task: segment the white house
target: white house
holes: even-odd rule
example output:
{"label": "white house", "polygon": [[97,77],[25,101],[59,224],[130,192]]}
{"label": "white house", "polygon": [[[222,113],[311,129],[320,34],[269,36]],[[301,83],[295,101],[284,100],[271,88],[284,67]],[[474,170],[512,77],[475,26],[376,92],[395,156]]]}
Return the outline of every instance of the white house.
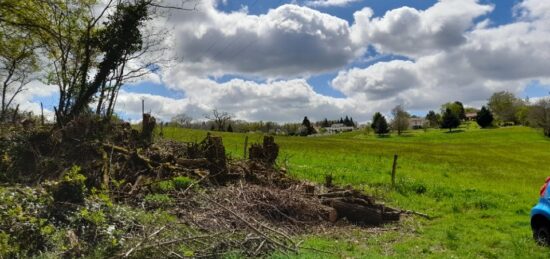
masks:
{"label": "white house", "polygon": [[427,120],[423,118],[414,117],[409,119],[409,127],[413,129],[418,129],[423,127],[424,123],[428,122],[427,121]]}

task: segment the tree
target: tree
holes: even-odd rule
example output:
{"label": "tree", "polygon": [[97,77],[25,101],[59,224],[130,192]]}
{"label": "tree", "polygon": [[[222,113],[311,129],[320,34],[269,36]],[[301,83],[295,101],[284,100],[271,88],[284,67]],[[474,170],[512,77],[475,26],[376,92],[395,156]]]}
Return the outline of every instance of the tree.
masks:
{"label": "tree", "polygon": [[458,101],[454,101],[456,102],[451,102],[443,104],[441,108],[441,112],[442,114],[447,110],[445,109],[450,109],[452,113],[454,113],[460,120],[464,120],[466,118],[465,114],[465,110],[462,103]]}
{"label": "tree", "polygon": [[305,116],[302,122],[302,128],[303,126],[302,135],[310,135],[316,133],[315,129],[311,124],[307,116]]}
{"label": "tree", "polygon": [[490,110],[488,110],[484,105],[479,112],[477,114],[476,120],[479,126],[483,128],[485,128],[491,126],[494,119],[492,114]]}
{"label": "tree", "polygon": [[375,133],[381,136],[382,135],[389,133],[389,129],[388,124],[385,117],[384,116],[380,116],[376,121],[374,129]]}
{"label": "tree", "polygon": [[501,123],[508,122],[518,122],[516,115],[518,108],[523,105],[523,100],[519,99],[512,93],[504,91],[494,93],[489,99],[488,104],[489,108],[495,117],[496,120]]}
{"label": "tree", "polygon": [[393,129],[397,131],[398,135],[399,135],[409,127],[409,122],[410,114],[405,111],[401,105],[398,105],[392,109],[392,113],[393,117],[392,125]]}
{"label": "tree", "polygon": [[430,110],[426,116],[426,120],[428,121],[428,126],[433,128],[438,127],[439,127],[440,121],[440,115],[436,114],[434,111]]}
{"label": "tree", "polygon": [[529,112],[529,116],[530,125],[534,127],[538,127],[543,129],[544,136],[550,137],[550,99],[541,99],[534,105],[530,108]]}
{"label": "tree", "polygon": [[205,118],[212,120],[215,125],[217,130],[220,131],[224,131],[226,127],[226,124],[230,121],[232,117],[229,113],[225,112],[217,111],[219,110],[215,109],[209,114],[205,115]]}
{"label": "tree", "polygon": [[449,108],[447,108],[443,114],[442,119],[441,128],[445,128],[450,130],[448,131],[451,132],[453,128],[457,128],[460,124],[460,120],[458,116]]}
{"label": "tree", "polygon": [[184,127],[188,127],[191,123],[193,119],[189,116],[184,113],[180,113],[172,118],[171,121],[173,123],[180,126]]}
{"label": "tree", "polygon": [[321,126],[322,127],[330,127],[331,125],[329,123],[327,118],[326,118],[322,121]]}
{"label": "tree", "polygon": [[376,130],[377,121],[383,117],[381,113],[377,112],[373,115],[373,118],[370,126],[371,126],[372,129]]}
{"label": "tree", "polygon": [[227,128],[227,132],[233,132],[233,129],[231,124],[229,124]]}
{"label": "tree", "polygon": [[454,103],[457,108],[457,114],[460,120],[465,120],[466,118],[465,111],[464,107],[462,103],[458,101],[455,101]]}
{"label": "tree", "polygon": [[[61,126],[84,112],[89,112],[91,102],[97,101],[97,114],[103,113],[106,119],[111,118],[120,87],[128,80],[142,76],[155,70],[153,64],[158,64],[158,60],[152,60],[151,53],[156,52],[152,46],[158,46],[162,39],[159,35],[150,34],[143,26],[153,13],[162,8],[181,9],[185,8],[163,6],[152,0],[132,0],[104,1],[103,8],[98,8],[98,0],[30,0],[24,1],[4,0],[0,5],[0,36],[4,28],[12,28],[16,31],[29,35],[39,48],[44,64],[43,70],[46,75],[43,79],[48,83],[57,85],[59,89],[58,105],[54,108],[58,125]],[[140,58],[140,62],[134,62],[131,70],[127,63]],[[147,58],[142,58],[147,54]]]}
{"label": "tree", "polygon": [[350,126],[350,121],[348,116],[346,115],[344,120],[343,121],[344,126]]}
{"label": "tree", "polygon": [[37,70],[37,59],[35,51],[36,47],[33,43],[33,39],[26,33],[18,31],[13,28],[6,26],[0,26],[0,78],[1,84],[0,123],[5,121],[8,110],[17,96],[24,91],[27,84],[32,78],[32,73]]}

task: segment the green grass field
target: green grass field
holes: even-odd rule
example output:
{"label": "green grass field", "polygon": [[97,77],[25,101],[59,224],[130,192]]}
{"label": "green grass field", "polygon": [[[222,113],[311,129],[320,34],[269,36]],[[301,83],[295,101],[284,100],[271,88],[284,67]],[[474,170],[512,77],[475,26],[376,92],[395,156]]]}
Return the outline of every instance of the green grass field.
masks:
{"label": "green grass field", "polygon": [[[288,168],[291,174],[299,178],[322,182],[326,174],[332,174],[336,182],[343,185],[349,184],[362,189],[393,206],[426,213],[435,218],[430,220],[412,216],[404,219],[397,230],[374,232],[367,229],[352,231],[338,235],[305,237],[307,246],[334,252],[336,257],[410,257],[511,258],[548,258],[550,250],[536,245],[531,236],[529,210],[537,202],[539,189],[550,172],[550,139],[544,138],[540,132],[526,127],[512,127],[482,130],[470,125],[453,134],[438,130],[408,132],[404,135],[381,138],[361,132],[352,132],[334,136],[314,137],[294,137],[278,136],[275,141],[281,146],[279,164]],[[213,133],[222,136],[227,152],[238,159],[242,157],[245,134],[231,133]],[[206,135],[205,131],[166,128],[164,132],[165,137],[183,141],[200,141]],[[392,190],[390,173],[394,154],[398,154],[397,181],[396,188]],[[318,258],[319,254],[305,251],[297,257],[306,258]],[[248,134],[251,142],[260,142],[262,134]]]}

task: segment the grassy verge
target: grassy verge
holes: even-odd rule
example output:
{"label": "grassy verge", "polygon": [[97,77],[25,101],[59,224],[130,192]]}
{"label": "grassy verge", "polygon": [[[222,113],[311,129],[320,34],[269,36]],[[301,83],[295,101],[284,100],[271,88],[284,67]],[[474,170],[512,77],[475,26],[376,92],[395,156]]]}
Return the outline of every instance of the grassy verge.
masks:
{"label": "grassy verge", "polygon": [[[546,258],[550,250],[539,247],[532,241],[529,223],[529,210],[538,200],[538,189],[550,172],[550,140],[544,138],[538,131],[523,127],[513,127],[484,130],[471,126],[467,126],[454,133],[437,130],[408,132],[404,135],[381,138],[359,132],[323,137],[277,137],[275,141],[282,146],[278,164],[285,164],[296,177],[313,181],[323,181],[325,174],[332,174],[337,183],[354,185],[401,208],[421,211],[434,216],[434,220],[406,219],[398,230],[373,233],[366,230],[338,236],[328,234],[306,238],[306,244],[312,247],[332,251],[339,255],[358,257],[370,256],[459,257],[514,258],[521,257]],[[261,140],[262,134],[214,133],[222,135],[228,153],[238,158],[243,156],[243,146],[245,135],[249,136],[249,142]],[[206,131],[166,128],[164,132],[165,137],[182,141],[199,141],[206,135]],[[396,189],[390,187],[390,172],[394,153],[399,154]],[[305,251],[297,257],[307,258],[313,256]]]}

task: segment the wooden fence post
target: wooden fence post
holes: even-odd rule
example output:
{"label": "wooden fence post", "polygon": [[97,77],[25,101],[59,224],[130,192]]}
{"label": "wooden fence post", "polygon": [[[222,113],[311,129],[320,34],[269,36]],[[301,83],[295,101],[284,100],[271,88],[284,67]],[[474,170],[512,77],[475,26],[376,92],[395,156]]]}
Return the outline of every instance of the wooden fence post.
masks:
{"label": "wooden fence post", "polygon": [[41,125],[44,126],[44,115],[43,104],[41,101],[40,105],[41,109]]}
{"label": "wooden fence post", "polygon": [[396,169],[398,156],[396,153],[394,156],[392,168],[391,179],[392,188],[395,188],[395,181]]}
{"label": "wooden fence post", "polygon": [[247,155],[248,143],[248,136],[245,136],[244,149],[244,159],[247,159]]}

